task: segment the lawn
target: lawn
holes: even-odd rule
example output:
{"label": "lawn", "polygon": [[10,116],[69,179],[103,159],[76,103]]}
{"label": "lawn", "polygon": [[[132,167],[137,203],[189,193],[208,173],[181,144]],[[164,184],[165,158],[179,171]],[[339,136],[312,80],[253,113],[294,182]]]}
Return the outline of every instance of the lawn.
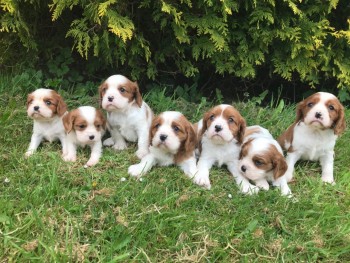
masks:
{"label": "lawn", "polygon": [[[60,156],[60,147],[58,143],[42,145],[34,156],[25,160],[24,155],[31,136],[32,122],[26,115],[25,102],[26,92],[14,91],[6,93],[2,90],[0,97],[0,262],[26,262],[30,261],[47,262],[116,262],[120,261],[163,262],[177,261],[188,262],[235,262],[275,262],[313,262],[317,261],[350,262],[350,193],[349,148],[350,134],[349,129],[338,140],[336,145],[335,174],[336,186],[324,185],[320,179],[320,167],[318,163],[299,162],[296,167],[295,182],[289,185],[294,195],[292,199],[281,197],[277,189],[251,196],[245,196],[239,193],[232,177],[225,168],[216,168],[211,171],[212,191],[204,190],[195,185],[175,167],[155,168],[139,182],[126,175],[128,166],[139,161],[134,154],[136,145],[130,145],[129,150],[118,152],[105,148],[100,164],[92,168],[82,168],[90,153],[88,149],[79,150],[77,163],[64,163]],[[276,137],[293,122],[295,105],[285,105],[281,102],[261,107],[258,98],[249,98],[245,102],[233,103],[250,125],[259,124],[269,129]],[[151,92],[145,98],[156,112],[181,109],[192,121],[197,121],[211,104],[203,100],[199,106],[179,99],[167,97],[158,92]],[[61,91],[70,109],[81,105],[98,106],[98,98]],[[350,114],[347,109],[347,120]]]}

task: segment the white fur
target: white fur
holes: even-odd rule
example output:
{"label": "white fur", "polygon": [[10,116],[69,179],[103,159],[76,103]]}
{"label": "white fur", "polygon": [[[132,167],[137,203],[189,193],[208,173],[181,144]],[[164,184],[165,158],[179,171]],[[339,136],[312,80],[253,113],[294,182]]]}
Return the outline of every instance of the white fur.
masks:
{"label": "white fur", "polygon": [[[178,151],[181,144],[179,139],[173,130],[171,125],[173,121],[179,118],[182,114],[178,112],[168,111],[163,113],[159,116],[163,119],[163,122],[158,129],[151,140],[152,144],[149,148],[149,153],[140,160],[142,161],[138,164],[132,165],[128,168],[128,173],[132,176],[139,177],[147,173],[154,165],[165,166],[174,165],[174,156]],[[195,155],[193,150],[192,156],[189,158],[177,164],[184,172],[187,176],[192,177],[196,174],[196,160]],[[163,143],[160,139],[161,134],[167,136],[166,140]]]}
{"label": "white fur", "polygon": [[[129,102],[120,92],[117,88],[130,81],[125,77],[121,75],[113,75],[106,80],[108,87],[102,99],[102,108],[107,111],[107,118],[108,128],[111,134],[111,138],[106,139],[102,144],[106,146],[111,146],[116,150],[122,150],[127,148],[127,143],[125,141],[138,142],[138,149],[136,154],[140,159],[148,153],[149,135],[149,131],[152,120],[152,111],[145,101],[143,101],[141,107],[133,105],[135,101]],[[109,102],[107,97],[113,97],[113,101]],[[146,115],[148,110],[148,116]]]}
{"label": "white fur", "polygon": [[[320,161],[322,169],[322,181],[329,183],[334,184],[333,168],[334,158],[334,147],[338,136],[334,134],[333,128],[331,130],[332,122],[326,104],[325,104],[328,100],[337,98],[332,94],[324,92],[319,92],[320,96],[320,101],[312,107],[305,117],[304,121],[300,121],[294,128],[293,133],[293,143],[292,141],[293,152],[288,152],[286,159],[288,165],[288,169],[285,175],[288,182],[292,180],[295,164],[299,159],[315,161]],[[317,112],[321,113],[322,117],[318,119],[315,118],[316,111]]]}
{"label": "white fur", "polygon": [[[256,193],[259,189],[255,186],[249,183],[247,179],[241,175],[237,168],[238,168],[238,160],[240,149],[240,145],[238,145],[236,140],[229,129],[226,119],[221,115],[214,120],[204,133],[201,141],[202,149],[197,166],[198,171],[194,179],[195,183],[208,189],[212,188],[209,178],[209,172],[212,166],[216,164],[220,167],[225,164],[230,172],[233,176],[242,193],[249,194]],[[215,131],[215,125],[222,125],[223,130],[217,133]],[[200,131],[203,126],[203,120],[198,121],[198,130]],[[223,113],[223,110],[230,105],[220,105]]]}
{"label": "white fur", "polygon": [[[60,140],[62,147],[62,152],[64,156],[66,153],[66,136],[62,120],[63,116],[61,117],[53,113],[51,109],[44,102],[43,98],[52,96],[51,95],[52,90],[48,89],[38,89],[32,93],[34,97],[27,110],[28,116],[33,119],[33,132],[31,138],[30,144],[25,154],[26,158],[27,157],[31,156],[36,150],[42,141],[44,139],[50,142],[52,142],[58,139]],[[39,107],[38,111],[33,110],[35,106]]]}
{"label": "white fur", "polygon": [[[283,156],[283,152],[282,149],[276,140],[274,140],[272,136],[267,129],[257,125],[248,127],[247,129],[259,129],[259,132],[254,133],[249,136],[245,137],[243,144],[251,139],[254,139],[251,141],[250,148],[248,154],[239,161],[239,167],[241,174],[251,181],[255,182],[255,185],[264,190],[269,190],[269,186],[268,182],[272,182],[274,186],[279,187],[282,195],[287,196],[291,196],[291,191],[287,183],[287,181],[284,175],[276,180],[274,178],[273,171],[267,171],[260,169],[254,164],[253,159],[254,155],[263,155],[268,149],[272,145],[276,147],[279,153]],[[244,173],[242,169],[243,165],[246,170]]]}
{"label": "white fur", "polygon": [[[89,167],[97,164],[102,154],[102,144],[101,139],[103,135],[104,131],[102,128],[99,132],[94,124],[96,116],[96,108],[89,106],[83,106],[78,108],[80,114],[88,123],[86,128],[82,131],[75,131],[74,129],[69,133],[67,135],[67,153],[64,157],[64,161],[72,161],[72,162],[76,161],[76,155],[77,147],[80,146],[85,147],[87,144],[91,149],[91,155],[88,161],[83,167]],[[89,136],[94,136],[94,139],[90,139]]]}

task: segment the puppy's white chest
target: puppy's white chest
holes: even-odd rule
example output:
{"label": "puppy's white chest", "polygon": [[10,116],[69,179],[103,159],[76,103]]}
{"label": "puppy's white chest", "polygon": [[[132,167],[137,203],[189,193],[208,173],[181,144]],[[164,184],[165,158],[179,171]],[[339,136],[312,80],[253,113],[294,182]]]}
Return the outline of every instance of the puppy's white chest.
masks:
{"label": "puppy's white chest", "polygon": [[334,149],[335,144],[337,136],[333,134],[333,130],[315,130],[311,129],[306,126],[300,125],[301,126],[296,126],[294,134],[293,144],[293,148],[301,153],[301,158],[306,160],[310,160],[314,161],[319,160],[320,157],[328,153]]}
{"label": "puppy's white chest", "polygon": [[60,137],[64,134],[64,127],[62,122],[60,118],[58,120],[51,122],[44,122],[38,123],[40,122],[34,122],[33,132],[42,135],[44,139],[50,142],[54,141]]}

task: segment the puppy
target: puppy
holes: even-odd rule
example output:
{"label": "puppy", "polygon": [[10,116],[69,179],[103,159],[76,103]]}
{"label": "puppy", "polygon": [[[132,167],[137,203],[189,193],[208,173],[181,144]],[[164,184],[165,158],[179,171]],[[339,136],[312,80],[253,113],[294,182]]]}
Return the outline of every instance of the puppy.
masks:
{"label": "puppy", "polygon": [[282,149],[276,140],[275,141],[268,130],[259,126],[251,126],[246,128],[245,134],[239,157],[239,168],[242,175],[255,183],[255,185],[264,190],[269,190],[269,185],[268,181],[280,188],[281,194],[287,196],[292,194],[289,188],[285,177],[283,176],[287,170],[287,164],[283,155]]}
{"label": "puppy", "polygon": [[127,144],[125,140],[133,142],[138,141],[138,149],[136,153],[137,157],[140,159],[148,153],[149,137],[149,132],[152,120],[153,114],[152,110],[150,108],[142,99],[137,82],[133,82],[121,75],[113,75],[106,80],[99,88],[100,103],[101,107],[107,111],[107,116],[108,128],[111,134],[111,138],[106,139],[102,144],[106,146],[111,146],[116,150],[122,150],[127,148]]}
{"label": "puppy", "polygon": [[88,167],[97,164],[99,160],[102,153],[102,144],[101,139],[104,133],[106,126],[106,121],[101,111],[97,110],[93,107],[89,106],[83,106],[71,111],[63,117],[63,122],[65,130],[67,133],[67,153],[64,157],[64,161],[76,161],[76,152],[77,146],[84,146],[88,145],[91,149],[91,154],[90,158],[84,167]]}
{"label": "puppy", "polygon": [[284,149],[288,151],[286,159],[288,166],[285,176],[287,181],[291,181],[293,177],[294,165],[299,159],[315,161],[320,161],[322,169],[322,181],[333,184],[334,182],[333,172],[334,148],[337,137],[344,131],[346,126],[344,114],[344,108],[337,98],[332,94],[324,92],[318,92],[308,97],[299,103],[297,107],[297,114],[295,122],[278,138],[278,142]]}
{"label": "puppy", "polygon": [[25,156],[28,157],[34,153],[40,144],[43,139],[45,139],[51,142],[59,138],[62,146],[63,156],[66,152],[65,133],[62,121],[63,116],[67,111],[67,107],[61,96],[57,92],[50,89],[41,89],[36,90],[28,95],[27,100],[27,115],[34,120],[33,128],[33,132],[31,137],[31,141],[27,151],[26,150]]}
{"label": "puppy", "polygon": [[153,120],[150,131],[150,139],[149,154],[143,157],[139,164],[131,165],[128,170],[128,173],[132,176],[139,177],[146,173],[155,165],[166,166],[174,164],[178,165],[184,172],[187,176],[192,177],[196,174],[196,160],[194,151],[196,146],[196,135],[191,123],[187,120],[185,116],[179,112],[173,111],[167,111],[162,113]]}
{"label": "puppy", "polygon": [[243,193],[251,193],[258,192],[258,188],[250,183],[238,170],[238,159],[241,145],[246,127],[246,123],[244,119],[240,114],[233,106],[222,104],[211,109],[205,113],[203,119],[198,122],[198,132],[200,140],[199,145],[200,155],[197,167],[198,171],[194,179],[195,183],[208,189],[212,188],[209,178],[209,171],[214,164],[216,164],[220,167],[221,165],[226,164],[228,169],[234,177],[236,182]]}

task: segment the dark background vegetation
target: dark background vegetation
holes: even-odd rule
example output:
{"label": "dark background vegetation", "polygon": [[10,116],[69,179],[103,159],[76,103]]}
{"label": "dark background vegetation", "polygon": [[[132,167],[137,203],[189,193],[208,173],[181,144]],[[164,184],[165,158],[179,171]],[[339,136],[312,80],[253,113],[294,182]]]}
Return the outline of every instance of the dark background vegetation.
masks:
{"label": "dark background vegetation", "polygon": [[[188,0],[178,1],[133,1],[39,0],[13,1],[3,0],[1,4],[0,69],[14,77],[14,83],[26,91],[42,86],[58,89],[73,90],[87,94],[95,94],[97,85],[111,74],[123,74],[139,82],[143,92],[156,88],[168,87],[166,92],[182,94],[192,100],[199,100],[201,96],[240,99],[259,95],[269,89],[269,96],[281,96],[287,101],[297,101],[315,90],[326,90],[337,94],[343,102],[349,101],[350,67],[350,36],[349,23],[350,5],[348,1],[214,1],[208,0],[192,1]],[[34,78],[37,87],[26,87],[25,82]]]}

